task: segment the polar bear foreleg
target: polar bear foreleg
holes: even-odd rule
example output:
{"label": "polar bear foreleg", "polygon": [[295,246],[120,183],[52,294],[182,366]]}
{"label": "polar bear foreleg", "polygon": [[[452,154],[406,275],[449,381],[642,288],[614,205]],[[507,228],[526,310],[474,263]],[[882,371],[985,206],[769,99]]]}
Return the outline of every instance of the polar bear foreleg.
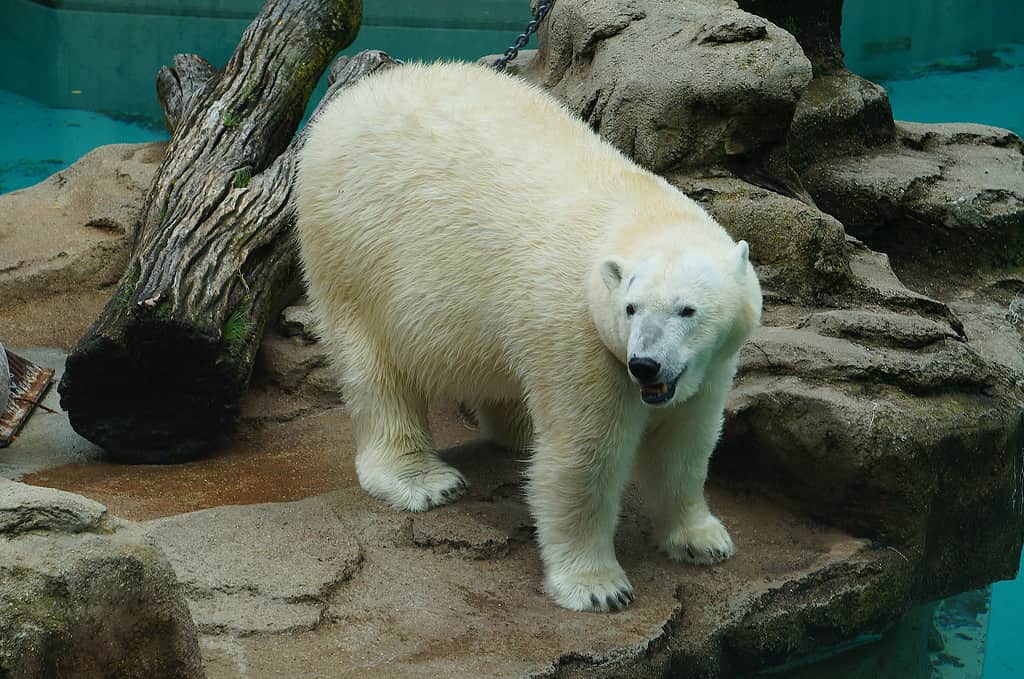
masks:
{"label": "polar bear foreleg", "polygon": [[[536,434],[527,487],[528,502],[536,524],[539,547],[545,570],[545,588],[557,603],[572,610],[606,611],[619,610],[633,601],[633,588],[615,556],[614,541],[623,491],[631,473],[641,427],[627,421],[620,426],[619,419],[599,408],[567,418],[563,405],[559,408],[539,408],[540,415],[534,414]],[[563,419],[555,422],[552,414],[561,412]]]}
{"label": "polar bear foreleg", "polygon": [[711,512],[706,502],[704,490],[709,460],[720,434],[727,384],[723,386],[708,384],[702,390],[646,434],[638,450],[636,477],[653,522],[655,539],[660,549],[676,560],[699,564],[709,564],[723,561],[734,554],[735,546],[726,528]]}

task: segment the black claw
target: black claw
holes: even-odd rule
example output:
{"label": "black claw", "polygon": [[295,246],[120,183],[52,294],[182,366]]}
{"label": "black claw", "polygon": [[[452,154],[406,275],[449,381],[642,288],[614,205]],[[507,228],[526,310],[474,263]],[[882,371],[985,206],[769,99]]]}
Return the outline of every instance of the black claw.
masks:
{"label": "black claw", "polygon": [[610,595],[606,595],[606,604],[609,610],[614,612],[619,610],[619,606],[617,601]]}
{"label": "black claw", "polygon": [[445,489],[441,491],[444,498],[450,498],[453,492],[453,491],[449,489]]}
{"label": "black claw", "polygon": [[627,606],[629,602],[628,601],[626,596],[624,592],[620,591],[617,594],[618,600],[623,607]]}
{"label": "black claw", "polygon": [[600,608],[600,602],[598,598],[595,593],[594,595],[593,592],[590,596],[590,600],[593,607],[596,609]]}
{"label": "black claw", "polygon": [[686,548],[687,552],[691,559],[696,559],[696,556],[691,546],[687,545]]}
{"label": "black claw", "polygon": [[625,593],[628,598],[628,600],[631,604],[635,599],[635,595],[633,591],[629,590],[625,592]]}

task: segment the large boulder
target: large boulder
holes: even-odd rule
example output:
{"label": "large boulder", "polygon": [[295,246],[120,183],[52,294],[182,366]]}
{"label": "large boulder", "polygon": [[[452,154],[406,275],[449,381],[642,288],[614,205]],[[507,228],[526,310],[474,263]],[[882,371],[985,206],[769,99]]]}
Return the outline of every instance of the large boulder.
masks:
{"label": "large boulder", "polygon": [[821,155],[802,172],[805,184],[820,206],[845,224],[849,232],[890,255],[899,270],[909,273],[916,280],[1012,268],[1024,263],[1024,143],[1017,135],[1003,129],[971,124],[928,125],[900,122],[890,145],[873,145],[862,154]]}
{"label": "large boulder", "polygon": [[48,678],[103,679],[114,676],[203,678],[195,628],[175,577],[165,557],[145,539],[107,518],[105,507],[86,498],[0,479],[0,676],[22,679]]}
{"label": "large boulder", "polygon": [[811,77],[811,67],[793,36],[764,19],[740,10],[731,2],[699,2],[695,0],[631,0],[627,2],[569,1],[556,3],[542,27],[539,52],[520,73],[564,99],[595,130],[642,165],[657,172],[718,167],[763,177],[762,181],[788,186],[793,180],[786,165],[772,162],[772,153],[783,146],[795,106]]}

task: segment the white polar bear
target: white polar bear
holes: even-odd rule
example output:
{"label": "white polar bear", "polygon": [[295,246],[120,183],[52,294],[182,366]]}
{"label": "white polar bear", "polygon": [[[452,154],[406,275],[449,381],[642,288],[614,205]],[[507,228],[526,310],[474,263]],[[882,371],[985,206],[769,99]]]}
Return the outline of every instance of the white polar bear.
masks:
{"label": "white polar bear", "polygon": [[617,610],[633,600],[633,590],[615,555],[613,543],[623,490],[634,471],[652,516],[657,544],[676,560],[715,563],[734,553],[733,541],[705,504],[703,486],[741,346],[760,319],[761,291],[744,242],[737,243],[699,206],[661,178],[635,165],[539,88],[475,64],[403,65],[367,78],[339,95],[313,124],[299,161],[297,180],[298,234],[311,305],[339,376],[357,440],[356,468],[363,489],[402,510],[421,511],[453,501],[467,488],[465,478],[437,455],[427,423],[428,398],[458,399],[476,406],[484,434],[510,446],[531,448],[526,495],[536,524],[547,592],[560,604],[574,610]]}

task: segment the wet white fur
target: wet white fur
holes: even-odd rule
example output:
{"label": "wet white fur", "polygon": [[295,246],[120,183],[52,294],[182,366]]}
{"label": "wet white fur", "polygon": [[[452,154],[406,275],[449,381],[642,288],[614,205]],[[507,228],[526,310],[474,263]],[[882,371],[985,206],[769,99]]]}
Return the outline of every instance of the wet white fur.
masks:
{"label": "wet white fur", "polygon": [[[662,179],[636,166],[541,90],[479,66],[464,64],[405,65],[363,80],[336,98],[315,123],[300,158],[297,193],[301,256],[320,333],[336,367],[357,438],[357,473],[364,489],[399,508],[420,511],[454,499],[464,486],[461,474],[437,457],[426,417],[428,399],[457,399],[476,405],[485,433],[508,445],[531,447],[527,497],[536,522],[547,590],[560,605],[576,610],[604,610],[633,593],[612,547],[622,492],[634,471],[651,512],[659,546],[677,559],[708,564],[734,552],[727,531],[708,509],[702,496],[708,461],[720,433],[723,406],[734,375],[737,351],[759,320],[762,297],[743,242],[738,246],[701,208]],[[623,315],[626,298],[639,302],[647,319],[662,319],[666,328],[662,359],[689,364],[671,408],[645,406],[625,367],[632,322]],[[681,301],[694,304],[698,313],[684,325],[670,314]],[[605,284],[609,257],[620,267],[621,286]],[[624,298],[624,284],[634,272],[637,278]]]}

